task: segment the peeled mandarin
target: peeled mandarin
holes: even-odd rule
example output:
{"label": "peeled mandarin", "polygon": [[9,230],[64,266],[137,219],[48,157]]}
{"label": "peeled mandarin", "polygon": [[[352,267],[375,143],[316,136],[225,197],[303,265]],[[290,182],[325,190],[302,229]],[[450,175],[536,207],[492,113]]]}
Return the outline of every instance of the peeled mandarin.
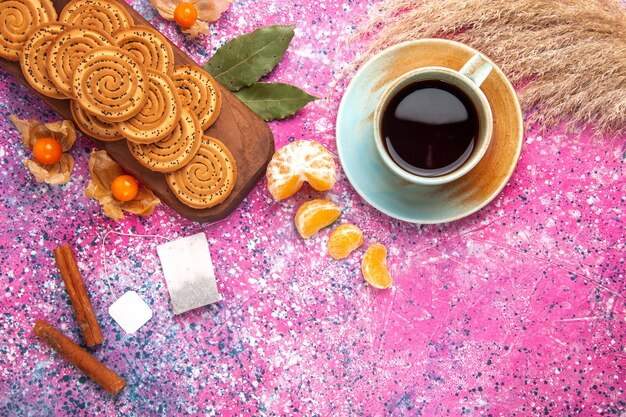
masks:
{"label": "peeled mandarin", "polygon": [[388,270],[386,261],[387,251],[384,245],[379,243],[375,243],[367,249],[362,261],[362,271],[365,281],[373,287],[380,289],[386,289],[392,285],[392,278]]}
{"label": "peeled mandarin", "polygon": [[355,250],[363,244],[363,234],[359,227],[353,224],[344,224],[337,227],[332,233],[328,242],[328,251],[330,256],[337,260],[345,258],[351,254]]}
{"label": "peeled mandarin", "polygon": [[334,160],[330,152],[318,142],[306,140],[299,140],[286,145],[274,154],[267,168],[266,174],[268,189],[275,200],[282,200],[296,193],[306,180],[316,191],[325,191],[331,189],[336,181],[336,168]]}
{"label": "peeled mandarin", "polygon": [[339,216],[341,211],[338,205],[330,200],[322,199],[316,199],[307,202],[301,205],[296,214],[294,219],[296,228],[301,236],[306,239],[312,236],[320,230],[336,221]]}

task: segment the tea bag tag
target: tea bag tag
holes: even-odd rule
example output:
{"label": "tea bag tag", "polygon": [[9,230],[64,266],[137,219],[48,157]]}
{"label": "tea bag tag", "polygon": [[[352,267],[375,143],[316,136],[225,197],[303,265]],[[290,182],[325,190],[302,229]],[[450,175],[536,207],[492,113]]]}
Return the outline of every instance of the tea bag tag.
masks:
{"label": "tea bag tag", "polygon": [[151,309],[135,291],[128,291],[113,303],[109,308],[109,314],[122,329],[128,334],[133,334],[151,319],[153,314]]}
{"label": "tea bag tag", "polygon": [[217,287],[214,270],[211,259],[208,242],[205,234],[202,232],[197,234],[160,245],[157,248],[168,290],[171,298],[174,314],[180,314],[193,309],[211,304],[221,300]]}

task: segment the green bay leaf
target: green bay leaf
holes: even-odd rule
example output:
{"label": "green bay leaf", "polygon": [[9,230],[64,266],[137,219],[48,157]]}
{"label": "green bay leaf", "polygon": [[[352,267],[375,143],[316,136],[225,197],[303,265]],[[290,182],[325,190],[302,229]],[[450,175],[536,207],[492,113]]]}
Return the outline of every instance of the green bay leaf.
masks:
{"label": "green bay leaf", "polygon": [[256,83],[251,86],[235,93],[236,96],[256,113],[260,117],[266,121],[282,119],[294,114],[308,103],[319,98],[307,93],[299,88],[289,84],[281,83]]}
{"label": "green bay leaf", "polygon": [[204,67],[211,75],[225,87],[231,91],[237,91],[254,83],[270,72],[282,58],[294,34],[295,25],[273,25],[258,29],[253,32],[235,38],[219,48]]}

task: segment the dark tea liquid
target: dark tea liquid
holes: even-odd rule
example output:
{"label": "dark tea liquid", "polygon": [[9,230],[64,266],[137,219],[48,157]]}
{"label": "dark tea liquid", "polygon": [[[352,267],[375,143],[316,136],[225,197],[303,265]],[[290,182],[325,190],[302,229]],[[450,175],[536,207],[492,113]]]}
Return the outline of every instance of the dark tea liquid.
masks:
{"label": "dark tea liquid", "polygon": [[382,116],[381,132],[388,153],[395,162],[406,171],[413,174],[432,177],[446,174],[460,167],[470,156],[473,150],[478,132],[478,119],[476,111],[469,98],[458,88],[446,82],[433,80],[425,80],[410,84],[398,91],[389,103]]}

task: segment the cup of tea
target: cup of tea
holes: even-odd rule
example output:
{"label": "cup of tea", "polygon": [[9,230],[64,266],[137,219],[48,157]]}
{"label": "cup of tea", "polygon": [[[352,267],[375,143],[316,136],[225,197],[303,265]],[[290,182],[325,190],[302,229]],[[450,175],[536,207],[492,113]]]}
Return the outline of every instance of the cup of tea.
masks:
{"label": "cup of tea", "polygon": [[491,140],[493,121],[490,105],[480,87],[494,66],[480,54],[476,54],[458,71],[449,68],[433,66],[416,69],[400,76],[384,91],[374,113],[374,127],[376,148],[385,165],[397,176],[411,183],[430,185],[440,185],[456,180],[469,172],[483,157]]}

